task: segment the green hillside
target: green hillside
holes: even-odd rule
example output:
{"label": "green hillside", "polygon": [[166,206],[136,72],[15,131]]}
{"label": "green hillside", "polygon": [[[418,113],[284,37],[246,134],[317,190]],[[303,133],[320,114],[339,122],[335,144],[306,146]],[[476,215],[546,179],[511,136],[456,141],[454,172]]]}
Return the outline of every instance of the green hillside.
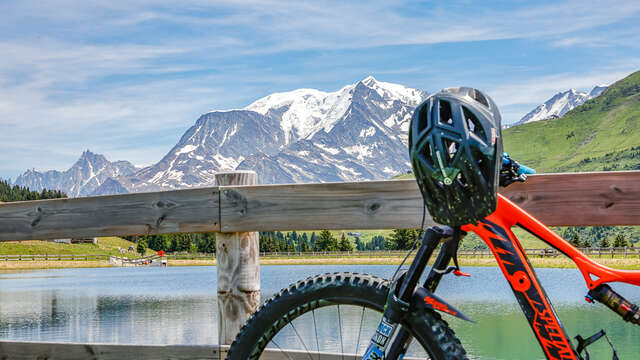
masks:
{"label": "green hillside", "polygon": [[[503,131],[504,148],[516,161],[536,169],[539,173],[626,170],[640,170],[640,70],[613,84],[600,96],[591,100],[567,113],[562,118],[540,121],[508,128]],[[637,245],[640,240],[640,226],[602,227],[579,227],[555,228],[558,233],[569,239],[577,234],[581,240],[590,242],[592,246],[599,246],[601,239],[606,238],[610,245],[618,234],[622,234],[629,242]],[[546,247],[534,238],[519,233],[525,247]],[[482,246],[481,240],[472,236],[465,240],[467,247]],[[414,178],[412,174],[399,174],[394,179]]]}
{"label": "green hillside", "polygon": [[515,159],[524,164],[531,166],[540,172],[561,172],[627,170],[640,169],[640,70],[612,85],[600,96],[574,109],[559,119],[545,120],[517,126],[503,131],[504,149]]}
{"label": "green hillside", "polygon": [[[0,242],[0,255],[42,255],[46,254],[57,255],[86,255],[103,255],[126,256],[132,258],[139,257],[139,254],[132,252],[128,252],[124,254],[120,253],[119,248],[127,249],[133,245],[135,249],[136,244],[118,237],[104,237],[99,239],[97,244],[86,243],[78,244],[69,244],[44,241],[37,240]],[[151,250],[147,250],[148,256],[156,252]]]}

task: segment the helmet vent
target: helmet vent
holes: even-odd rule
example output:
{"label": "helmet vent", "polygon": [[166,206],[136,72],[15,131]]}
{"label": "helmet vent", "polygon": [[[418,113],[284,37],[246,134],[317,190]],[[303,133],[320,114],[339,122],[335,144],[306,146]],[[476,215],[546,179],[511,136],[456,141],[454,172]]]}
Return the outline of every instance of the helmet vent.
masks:
{"label": "helmet vent", "polygon": [[479,91],[475,89],[472,89],[471,93],[471,97],[475,100],[479,102],[484,105],[484,106],[489,107],[488,102],[484,95]]}
{"label": "helmet vent", "polygon": [[422,146],[424,150],[428,149],[428,151],[423,151],[418,154],[418,156],[422,162],[429,166],[432,169],[436,169],[437,167],[434,160],[432,152],[432,147],[430,143],[430,141],[426,141]]}
{"label": "helmet vent", "polygon": [[439,121],[440,123],[449,125],[453,126],[453,123],[451,107],[450,103],[448,101],[440,100],[439,103]]}
{"label": "helmet vent", "polygon": [[472,148],[472,154],[474,159],[475,159],[477,167],[480,171],[485,180],[487,180],[491,178],[491,173],[492,169],[490,168],[490,164],[486,156],[476,148]]}
{"label": "helmet vent", "polygon": [[425,128],[426,129],[429,125],[429,117],[427,113],[427,106],[423,106],[420,110],[420,112],[418,118],[417,127],[418,125],[418,134],[421,134]]}
{"label": "helmet vent", "polygon": [[462,106],[463,112],[464,117],[466,121],[467,127],[469,130],[484,141],[486,142],[487,138],[485,133],[479,121],[475,115],[468,109],[464,106]]}

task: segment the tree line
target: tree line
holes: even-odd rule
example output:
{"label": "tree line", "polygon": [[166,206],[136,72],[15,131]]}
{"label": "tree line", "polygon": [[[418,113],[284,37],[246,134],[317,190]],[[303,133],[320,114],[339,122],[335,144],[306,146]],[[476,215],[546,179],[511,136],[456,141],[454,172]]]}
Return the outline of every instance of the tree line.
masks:
{"label": "tree line", "polygon": [[[633,231],[631,227],[607,226],[594,226],[590,227],[580,226],[572,226],[564,229],[562,233],[563,238],[570,242],[575,246],[581,248],[586,248],[597,247],[601,248],[634,246],[637,239],[632,238]],[[614,240],[610,241],[611,237]]]}
{"label": "tree line", "polygon": [[7,180],[0,180],[0,201],[4,202],[23,201],[62,198],[67,198],[66,194],[59,190],[52,190],[44,189],[40,192],[36,191],[32,191],[27,187],[22,187],[17,185],[11,186]]}
{"label": "tree line", "polygon": [[[337,237],[330,230],[322,230],[318,232],[283,232],[279,231],[265,232],[259,232],[259,247],[261,252],[299,252],[322,251],[356,251],[379,250],[402,250],[409,249],[414,242],[422,233],[415,229],[394,229],[388,238],[381,235],[376,235],[369,241],[365,243],[359,238],[352,239],[344,233]],[[144,235],[140,236],[126,236],[125,239],[136,243],[136,250],[142,254],[148,249],[167,252],[216,253],[216,238],[215,233],[178,233],[174,234]]]}

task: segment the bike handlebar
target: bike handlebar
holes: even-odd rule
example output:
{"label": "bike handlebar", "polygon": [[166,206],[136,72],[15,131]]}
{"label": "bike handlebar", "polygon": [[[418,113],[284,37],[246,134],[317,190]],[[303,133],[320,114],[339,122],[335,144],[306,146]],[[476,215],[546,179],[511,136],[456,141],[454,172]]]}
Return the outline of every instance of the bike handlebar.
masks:
{"label": "bike handlebar", "polygon": [[505,152],[502,158],[502,166],[500,172],[500,186],[507,186],[515,182],[522,182],[526,181],[528,175],[537,173],[535,170],[524,165],[520,164],[511,158],[509,154]]}

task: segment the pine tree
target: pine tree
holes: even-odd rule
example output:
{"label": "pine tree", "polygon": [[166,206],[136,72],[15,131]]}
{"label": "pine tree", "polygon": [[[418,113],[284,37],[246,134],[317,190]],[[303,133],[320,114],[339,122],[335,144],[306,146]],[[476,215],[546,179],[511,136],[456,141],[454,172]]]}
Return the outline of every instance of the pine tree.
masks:
{"label": "pine tree", "polygon": [[312,250],[316,251],[318,250],[316,246],[316,237],[315,232],[312,232],[310,239],[310,245]]}
{"label": "pine tree", "polygon": [[418,231],[414,229],[394,229],[390,237],[389,242],[387,245],[388,248],[396,250],[405,250],[410,248],[414,241],[418,236]]}
{"label": "pine tree", "polygon": [[601,248],[608,248],[610,245],[608,241],[606,236],[604,236],[600,239],[599,246]]}
{"label": "pine tree", "polygon": [[620,233],[620,234],[617,235],[614,240],[614,243],[613,247],[624,247],[628,246],[628,243],[624,235]]}
{"label": "pine tree", "polygon": [[341,239],[338,245],[339,251],[353,251],[353,244],[349,241],[351,240],[347,239],[344,233],[342,233]]}
{"label": "pine tree", "polygon": [[139,239],[138,243],[137,244],[136,250],[141,256],[144,255],[144,254],[146,250],[146,245],[144,241],[145,240]]}
{"label": "pine tree", "polygon": [[[316,240],[315,246],[316,250],[321,251],[338,251],[338,240],[327,230],[322,230]],[[313,234],[312,237],[313,239]]]}
{"label": "pine tree", "polygon": [[215,233],[203,233],[198,243],[198,252],[205,253],[209,254],[216,253],[216,238]]}
{"label": "pine tree", "polygon": [[306,240],[302,238],[300,246],[300,251],[303,252],[308,252],[309,250],[309,246]]}
{"label": "pine tree", "polygon": [[582,247],[582,243],[578,234],[576,233],[574,233],[570,241],[569,242],[574,246],[578,248]]}

